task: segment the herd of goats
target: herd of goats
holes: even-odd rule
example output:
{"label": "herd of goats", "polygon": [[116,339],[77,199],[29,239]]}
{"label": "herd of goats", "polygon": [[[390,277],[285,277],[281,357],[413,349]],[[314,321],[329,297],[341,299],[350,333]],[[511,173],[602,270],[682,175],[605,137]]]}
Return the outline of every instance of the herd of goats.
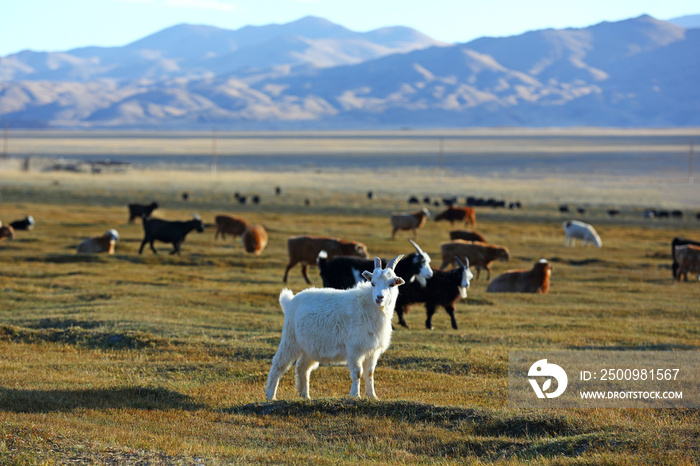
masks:
{"label": "herd of goats", "polygon": [[[309,265],[318,265],[323,288],[308,288],[295,295],[288,288],[281,291],[279,301],[285,316],[280,344],[273,359],[266,387],[266,398],[275,400],[280,377],[296,362],[297,391],[303,398],[309,398],[309,374],[321,363],[344,362],[348,364],[352,381],[351,396],[360,396],[360,379],[364,377],[366,396],[376,398],[373,376],[378,357],[389,347],[394,312],[401,326],[408,327],[404,317],[412,304],[423,303],[427,312],[426,328],[432,329],[432,318],[438,307],[443,307],[451,319],[452,328],[456,329],[455,304],[466,297],[473,275],[470,268],[475,268],[477,278],[484,269],[489,282],[486,292],[548,293],[552,267],[546,259],[539,259],[530,270],[510,270],[491,280],[491,264],[496,260],[509,261],[510,254],[507,248],[490,243],[475,229],[459,230],[450,231],[450,241],[442,243],[440,249],[441,263],[438,268],[431,267],[431,259],[413,239],[409,240],[416,251],[387,260],[379,258],[369,259],[366,246],[359,242],[329,237],[305,235],[288,238],[287,244],[289,259],[282,282],[287,282],[289,271],[299,263],[306,283],[311,284],[308,274]],[[154,241],[172,244],[171,254],[179,254],[186,236],[193,231],[203,232],[206,224],[196,215],[188,221],[168,221],[151,217],[158,204],[154,202],[150,204],[129,204],[129,224],[140,218],[143,224],[144,236],[139,249],[141,255],[147,243],[155,254]],[[215,239],[229,235],[240,238],[247,253],[260,254],[268,243],[268,236],[263,226],[232,215],[217,215]],[[678,237],[672,240],[673,278],[688,280],[688,274],[700,274],[700,242]],[[576,241],[600,248],[603,242],[592,225],[576,220],[567,220],[562,223],[566,234],[564,245],[574,246]],[[400,231],[412,231],[414,240],[431,213],[423,208],[413,213],[396,213],[391,215],[392,239]],[[113,253],[119,237],[117,230],[110,229],[104,235],[86,239],[78,244],[76,253]],[[436,221],[462,222],[473,228],[476,224],[476,213],[473,207],[449,204],[447,208],[435,217]],[[0,239],[13,239],[17,230],[31,230],[35,220],[28,216],[0,227]]]}

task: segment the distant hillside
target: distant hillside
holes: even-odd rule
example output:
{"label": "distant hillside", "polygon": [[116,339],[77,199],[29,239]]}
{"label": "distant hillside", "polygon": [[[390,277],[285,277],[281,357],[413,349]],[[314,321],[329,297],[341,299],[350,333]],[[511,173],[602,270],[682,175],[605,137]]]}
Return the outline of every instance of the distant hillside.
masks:
{"label": "distant hillside", "polygon": [[90,47],[61,52],[39,52],[25,51],[0,58],[0,82],[25,80],[40,81],[68,81],[85,82],[100,79],[131,80],[207,76],[245,72],[252,69],[270,71],[273,67],[305,65],[321,67],[355,63],[395,53],[405,52],[441,44],[410,28],[386,28],[366,33],[357,33],[320,18],[306,17],[285,25],[248,26],[235,31],[208,26],[183,24],[166,29],[122,47]]}
{"label": "distant hillside", "polygon": [[688,15],[674,18],[667,21],[675,25],[690,29],[695,28],[700,28],[700,14],[693,15]]}
{"label": "distant hillside", "polygon": [[581,29],[541,30],[505,38],[481,38],[465,44],[443,45],[414,30],[397,26],[360,34],[322,19],[309,17],[288,24],[244,28],[232,31],[206,26],[182,25],[169,28],[123,47],[78,49],[66,52],[47,53],[23,52],[0,59],[0,120],[9,125],[96,128],[356,128],[464,126],[700,126],[700,60],[694,59],[700,49],[700,29],[690,29],[646,16],[615,22],[605,22]]}

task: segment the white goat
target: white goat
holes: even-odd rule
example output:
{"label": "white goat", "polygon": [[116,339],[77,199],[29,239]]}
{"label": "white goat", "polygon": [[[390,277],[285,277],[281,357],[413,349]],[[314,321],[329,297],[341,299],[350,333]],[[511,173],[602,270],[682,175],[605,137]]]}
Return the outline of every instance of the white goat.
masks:
{"label": "white goat", "polygon": [[586,244],[590,243],[599,248],[602,247],[602,240],[592,226],[586,223],[574,220],[564,221],[563,225],[566,235],[564,242],[564,246],[570,245],[574,247],[576,238]]}
{"label": "white goat", "polygon": [[360,377],[364,376],[366,396],[377,399],[374,387],[374,370],[379,357],[389,347],[392,330],[391,322],[398,293],[398,286],[406,282],[395,274],[394,269],[402,254],[388,262],[386,269],[382,269],[380,258],[375,258],[374,272],[364,271],[362,275],[370,282],[361,283],[348,290],[341,290],[326,288],[309,288],[294,296],[290,290],[283,289],[278,299],[285,315],[280,344],[272,362],[266,385],[266,395],[269,400],[275,400],[278,384],[281,377],[296,360],[296,390],[302,398],[309,399],[309,377],[311,372],[318,367],[319,362],[330,363],[347,362],[352,380],[350,396],[360,397]]}

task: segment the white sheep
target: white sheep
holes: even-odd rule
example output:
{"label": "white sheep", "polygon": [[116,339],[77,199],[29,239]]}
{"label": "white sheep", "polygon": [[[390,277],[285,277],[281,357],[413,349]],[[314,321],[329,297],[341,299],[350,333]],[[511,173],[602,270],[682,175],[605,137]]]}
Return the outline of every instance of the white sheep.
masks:
{"label": "white sheep", "polygon": [[576,238],[586,244],[590,243],[599,248],[602,247],[602,240],[592,226],[586,223],[574,220],[564,221],[563,225],[566,235],[564,242],[564,246],[570,245],[574,247]]}
{"label": "white sheep", "polygon": [[406,282],[394,273],[395,265],[404,256],[400,255],[388,262],[386,269],[382,269],[380,258],[375,258],[374,272],[364,271],[362,275],[370,282],[363,282],[348,290],[324,288],[309,288],[294,296],[290,290],[283,289],[278,299],[285,315],[280,344],[272,362],[266,385],[266,395],[269,400],[275,400],[278,384],[281,377],[296,360],[296,390],[302,398],[309,399],[309,377],[311,372],[318,367],[319,362],[330,363],[347,362],[352,381],[350,396],[360,397],[360,376],[365,378],[365,394],[372,399],[377,399],[374,387],[374,370],[379,357],[389,347],[392,329],[391,322],[398,293],[398,286]]}

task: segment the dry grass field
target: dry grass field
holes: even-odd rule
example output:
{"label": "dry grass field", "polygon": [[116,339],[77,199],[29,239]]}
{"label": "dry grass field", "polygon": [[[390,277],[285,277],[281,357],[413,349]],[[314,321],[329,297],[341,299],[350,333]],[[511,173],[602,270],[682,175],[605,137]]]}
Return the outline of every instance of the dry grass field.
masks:
{"label": "dry grass field", "polygon": [[[592,464],[697,464],[700,460],[700,415],[697,409],[610,409],[526,410],[507,407],[507,352],[527,349],[700,350],[700,283],[674,283],[670,269],[670,240],[677,235],[700,239],[700,225],[689,206],[698,207],[697,187],[633,177],[458,177],[439,172],[257,171],[208,173],[137,170],[121,175],[0,172],[0,219],[5,223],[31,213],[37,227],[0,246],[0,464],[194,464],[265,463]],[[386,256],[412,251],[405,232],[392,242],[388,216],[393,210],[408,210],[408,194],[439,196],[447,194],[497,196],[524,201],[523,210],[477,209],[478,228],[491,242],[509,247],[512,261],[494,263],[494,275],[512,268],[526,268],[543,256],[555,266],[548,295],[505,295],[485,293],[486,280],[473,281],[468,298],[457,305],[458,331],[440,309],[433,319],[434,331],[424,329],[425,310],[415,305],[406,317],[410,329],[396,327],[390,349],[379,360],[375,379],[379,402],[349,399],[350,377],[344,366],[322,366],[311,375],[311,402],[297,399],[292,370],[281,379],[278,402],[267,403],[262,389],[280,338],[283,316],[277,301],[287,257],[286,238],[303,233],[332,235],[364,242],[371,254]],[[266,226],[271,241],[261,256],[246,255],[237,240],[214,241],[214,229],[188,235],[181,256],[169,256],[167,244],[157,244],[160,254],[138,253],[143,227],[127,223],[127,202],[160,202],[157,217],[184,220],[196,211],[209,224],[217,213],[233,213]],[[584,220],[595,225],[603,240],[603,248],[564,248],[559,201],[587,205]],[[74,254],[78,241],[116,227],[121,237],[114,256]],[[448,239],[449,224],[430,221],[419,234],[418,243],[438,262],[439,243]],[[684,220],[641,219],[645,204],[685,208]],[[231,193],[260,194],[261,205],[237,205]],[[296,293],[306,287],[298,268],[291,271],[288,286]],[[613,204],[623,214],[611,219],[604,211]],[[685,201],[665,195],[683,191]],[[312,279],[319,286],[318,270],[311,268]],[[377,196],[371,201],[364,194],[371,188]],[[274,187],[282,186],[283,196],[274,196]]]}

